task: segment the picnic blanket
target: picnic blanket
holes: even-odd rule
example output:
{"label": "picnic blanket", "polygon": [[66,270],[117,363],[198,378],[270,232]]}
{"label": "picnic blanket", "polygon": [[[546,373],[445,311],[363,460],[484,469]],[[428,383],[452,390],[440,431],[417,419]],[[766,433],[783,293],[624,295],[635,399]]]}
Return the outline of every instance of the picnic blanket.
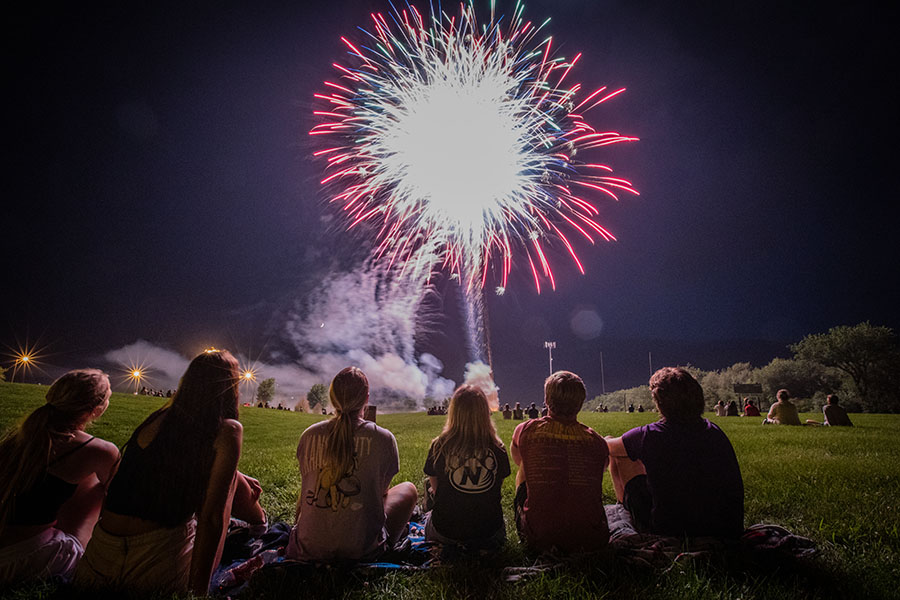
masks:
{"label": "picnic blanket", "polygon": [[291,526],[283,521],[270,525],[266,533],[254,538],[246,527],[232,523],[227,534],[221,563],[211,579],[210,593],[216,595],[239,595],[254,574],[264,568],[275,569],[288,569],[296,573],[308,570],[352,568],[361,571],[411,571],[431,567],[441,555],[440,545],[424,541],[424,524],[417,521],[410,521],[407,534],[396,547],[386,553],[376,562],[347,561],[334,563],[322,563],[311,561],[296,561],[285,558],[283,554],[289,538]]}
{"label": "picnic blanket", "polygon": [[[459,546],[452,547],[424,541],[424,523],[417,520],[409,522],[408,535],[393,549],[376,562],[319,563],[289,560],[282,556],[289,537],[291,526],[282,522],[271,524],[265,534],[256,537],[240,524],[232,524],[227,535],[221,564],[212,577],[210,591],[213,595],[239,596],[253,575],[264,569],[268,571],[287,570],[295,576],[321,569],[347,569],[357,572],[417,571],[435,567],[462,557],[470,557],[478,553]],[[667,570],[689,561],[710,561],[730,558],[741,563],[810,559],[818,552],[812,540],[793,534],[782,527],[772,524],[757,524],[747,528],[738,540],[699,537],[690,539],[645,534],[636,531],[627,512],[621,504],[605,506],[610,529],[609,551],[615,558],[639,567]],[[513,566],[504,568],[502,574],[505,580],[514,582],[533,576],[565,568],[577,557],[544,552],[529,566]]]}
{"label": "picnic blanket", "polygon": [[[622,504],[605,506],[610,532],[609,552],[617,559],[634,566],[666,571],[689,562],[711,562],[716,561],[735,564],[744,567],[748,564],[789,564],[795,561],[804,561],[815,556],[817,552],[816,544],[811,539],[796,535],[781,526],[773,524],[756,524],[747,528],[737,540],[727,540],[711,537],[700,537],[688,539],[642,533],[636,530],[629,514]],[[579,557],[548,552],[539,555],[532,566],[504,568],[504,578],[508,581],[515,581],[564,568]]]}

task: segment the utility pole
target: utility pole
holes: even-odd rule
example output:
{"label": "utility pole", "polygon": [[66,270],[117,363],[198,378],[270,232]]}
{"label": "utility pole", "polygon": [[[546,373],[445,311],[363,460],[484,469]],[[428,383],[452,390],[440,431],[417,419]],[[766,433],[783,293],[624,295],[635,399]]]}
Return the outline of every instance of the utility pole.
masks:
{"label": "utility pole", "polygon": [[652,352],[648,352],[648,358],[650,373],[651,378],[653,374],[654,373],[653,369],[652,360]]}
{"label": "utility pole", "polygon": [[544,347],[548,349],[550,374],[553,375],[553,365],[552,350],[556,348],[556,341],[544,341]]}
{"label": "utility pole", "polygon": [[601,350],[600,355],[601,377],[602,394],[606,395],[605,394],[605,382],[604,371],[603,354]]}

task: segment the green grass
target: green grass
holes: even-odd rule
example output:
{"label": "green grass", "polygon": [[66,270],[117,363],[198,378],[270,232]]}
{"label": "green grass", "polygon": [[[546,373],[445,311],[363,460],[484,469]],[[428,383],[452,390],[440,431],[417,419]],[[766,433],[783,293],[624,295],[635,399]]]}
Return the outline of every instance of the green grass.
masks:
{"label": "green grass", "polygon": [[[636,569],[609,555],[577,557],[564,569],[516,583],[503,582],[499,572],[504,566],[530,566],[534,559],[516,541],[511,512],[514,476],[504,481],[503,498],[510,541],[497,557],[467,561],[416,574],[394,573],[375,577],[329,569],[301,581],[262,580],[255,591],[257,597],[476,598],[680,598],[900,598],[900,415],[853,415],[853,429],[761,426],[759,418],[712,418],[730,437],[740,462],[745,485],[746,523],[773,522],[817,541],[822,552],[812,570],[745,570],[712,565],[683,566],[664,572]],[[291,520],[300,482],[294,455],[300,433],[323,417],[247,407],[240,412],[245,434],[240,469],[258,478],[264,489],[263,504],[273,519]],[[421,487],[422,469],[429,441],[439,433],[444,418],[415,414],[379,415],[378,423],[395,433],[400,451],[400,472],[394,482],[409,480]],[[138,423],[165,400],[116,393],[106,414],[94,424],[90,432],[122,446]],[[6,428],[43,402],[44,387],[8,383],[0,385],[0,428]],[[656,414],[584,413],[580,419],[604,435],[618,435],[632,427],[652,421]],[[9,591],[14,598],[59,597],[55,587],[43,585]],[[497,419],[500,437],[508,444],[516,422]],[[603,492],[606,502],[615,501],[607,476]],[[820,418],[820,414],[805,414],[801,418]]]}

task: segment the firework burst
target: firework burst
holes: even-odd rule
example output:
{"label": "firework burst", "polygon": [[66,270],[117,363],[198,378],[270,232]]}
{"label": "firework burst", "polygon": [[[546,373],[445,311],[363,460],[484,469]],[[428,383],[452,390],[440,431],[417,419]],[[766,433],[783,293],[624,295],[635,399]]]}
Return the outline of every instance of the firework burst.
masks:
{"label": "firework burst", "polygon": [[499,274],[498,289],[506,289],[514,257],[523,249],[539,293],[542,280],[556,286],[547,251],[552,245],[566,250],[581,273],[585,271],[571,238],[614,240],[613,235],[597,221],[598,209],[585,194],[617,199],[620,192],[638,194],[629,181],[613,176],[610,166],[581,162],[575,155],[584,150],[637,139],[611,131],[599,131],[589,124],[583,114],[625,90],[600,88],[582,97],[582,85],[568,77],[582,54],[569,60],[554,55],[552,39],[540,33],[547,22],[537,26],[523,19],[521,2],[506,26],[492,14],[488,24],[478,24],[473,5],[461,5],[457,16],[434,12],[427,21],[413,5],[388,15],[372,14],[373,26],[360,41],[340,38],[350,51],[348,64],[334,64],[339,79],[325,82],[328,92],[315,97],[328,105],[314,112],[320,122],[309,133],[331,142],[314,154],[327,162],[323,183],[331,189],[331,201],[340,205],[349,229],[368,222],[377,232],[376,257],[391,267],[429,272],[437,264],[451,271],[469,288],[480,282],[483,287],[491,270]]}

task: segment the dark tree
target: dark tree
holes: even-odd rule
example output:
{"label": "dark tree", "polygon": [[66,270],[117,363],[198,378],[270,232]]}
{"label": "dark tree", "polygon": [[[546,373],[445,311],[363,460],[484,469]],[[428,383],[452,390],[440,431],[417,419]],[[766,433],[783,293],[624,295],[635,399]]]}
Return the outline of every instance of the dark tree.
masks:
{"label": "dark tree", "polygon": [[841,326],[832,328],[826,333],[809,335],[790,347],[796,359],[814,362],[840,370],[850,378],[862,404],[868,407],[875,405],[881,407],[884,403],[880,397],[883,393],[891,393],[886,389],[885,374],[890,373],[898,362],[900,355],[897,338],[892,329],[882,326],[873,326],[868,321],[854,326]]}
{"label": "dark tree", "polygon": [[310,411],[314,412],[318,406],[325,407],[327,403],[329,395],[328,392],[328,388],[323,384],[319,383],[313,385],[307,394],[307,403]]}
{"label": "dark tree", "polygon": [[275,379],[273,378],[268,378],[261,381],[257,389],[257,401],[267,404],[274,398],[276,386]]}

